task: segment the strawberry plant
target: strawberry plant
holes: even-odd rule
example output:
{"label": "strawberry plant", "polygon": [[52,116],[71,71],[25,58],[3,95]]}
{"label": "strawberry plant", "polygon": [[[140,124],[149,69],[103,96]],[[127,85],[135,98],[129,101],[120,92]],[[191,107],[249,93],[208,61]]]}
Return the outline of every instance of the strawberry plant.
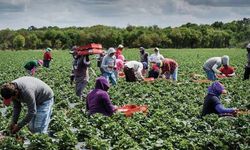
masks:
{"label": "strawberry plant", "polygon": [[[173,50],[167,49],[160,52],[165,56],[175,59],[179,65],[179,70],[178,81],[174,82],[165,80],[156,80],[150,83],[140,82],[133,83],[127,82],[123,79],[119,79],[117,86],[111,86],[108,92],[113,104],[120,106],[127,104],[144,105],[148,105],[148,113],[145,115],[141,113],[136,113],[131,117],[127,118],[121,113],[116,113],[110,117],[105,117],[100,114],[96,114],[92,116],[87,116],[86,111],[86,103],[85,99],[81,100],[75,95],[74,86],[70,85],[68,76],[71,70],[71,56],[65,51],[53,51],[54,58],[50,69],[40,67],[35,76],[48,84],[53,90],[55,94],[55,103],[53,107],[52,119],[49,128],[50,133],[54,133],[52,138],[42,134],[37,134],[30,136],[26,128],[22,129],[21,136],[31,142],[24,146],[22,142],[15,139],[9,135],[4,140],[0,142],[0,149],[40,149],[75,149],[77,144],[82,143],[83,147],[87,149],[178,149],[250,149],[250,123],[250,114],[240,115],[234,118],[230,117],[221,118],[217,115],[213,114],[200,118],[200,114],[209,83],[193,83],[190,77],[193,73],[204,75],[202,65],[209,57],[226,55],[230,55],[230,65],[238,67],[236,71],[237,76],[229,79],[220,79],[230,94],[221,97],[222,103],[227,107],[233,107],[240,108],[245,110],[250,108],[249,102],[250,96],[249,81],[242,81],[243,72],[244,70],[243,66],[245,62],[245,50],[237,49],[222,49],[218,50],[210,49],[201,49],[191,50],[187,49],[179,50]],[[31,59],[37,59],[42,57],[41,51],[19,51],[15,52],[5,51],[0,51],[0,58],[5,61],[0,62],[0,83],[11,81],[21,76],[25,75],[23,65],[27,61]],[[0,105],[0,131],[8,129],[9,120],[12,114],[12,108],[8,107],[7,109]],[[123,50],[127,60],[137,60],[139,53],[136,49]],[[85,94],[94,88],[95,80],[95,75],[90,71],[90,79],[88,84],[84,91]],[[96,74],[100,74],[99,70],[96,66],[93,55],[92,57],[92,67]],[[20,117],[23,118],[27,110],[25,106]],[[151,49],[146,51],[152,53]]]}

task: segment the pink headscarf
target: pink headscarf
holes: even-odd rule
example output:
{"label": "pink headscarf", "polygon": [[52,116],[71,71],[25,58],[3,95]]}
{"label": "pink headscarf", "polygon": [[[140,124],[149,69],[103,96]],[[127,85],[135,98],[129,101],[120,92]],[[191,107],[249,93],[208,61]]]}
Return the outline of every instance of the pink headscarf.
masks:
{"label": "pink headscarf", "polygon": [[116,59],[116,67],[117,71],[121,71],[123,69],[124,65],[124,64],[123,60],[119,59]]}
{"label": "pink headscarf", "polygon": [[119,59],[123,61],[125,60],[125,57],[122,55],[118,55],[117,59]]}

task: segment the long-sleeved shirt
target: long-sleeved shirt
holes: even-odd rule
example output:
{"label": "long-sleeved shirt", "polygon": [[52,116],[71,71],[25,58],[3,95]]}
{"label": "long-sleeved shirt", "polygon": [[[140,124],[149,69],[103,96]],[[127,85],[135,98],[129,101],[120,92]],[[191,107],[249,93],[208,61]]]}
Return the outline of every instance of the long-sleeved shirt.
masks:
{"label": "long-sleeved shirt", "polygon": [[221,57],[213,57],[211,58],[210,58],[204,63],[203,68],[206,70],[210,71],[214,71],[216,73],[221,73],[218,69],[222,64],[222,62]]}
{"label": "long-sleeved shirt", "polygon": [[247,55],[247,62],[246,67],[250,68],[250,52],[248,52]]}
{"label": "long-sleeved shirt", "polygon": [[206,116],[205,115],[213,113],[217,114],[232,113],[234,112],[234,109],[232,108],[226,108],[221,104],[220,100],[217,96],[210,94],[208,94],[205,98],[204,104],[203,105],[202,116]]}
{"label": "long-sleeved shirt", "polygon": [[140,80],[144,79],[143,74],[142,76],[143,64],[141,62],[135,61],[130,61],[126,63],[125,66],[127,66],[129,68],[133,68],[136,78]]}
{"label": "long-sleeved shirt", "polygon": [[46,51],[44,54],[44,60],[51,60],[52,59],[51,52]]}
{"label": "long-sleeved shirt", "polygon": [[90,66],[90,62],[91,61],[87,60],[87,56],[82,56],[78,58],[75,60],[75,66],[73,63],[74,69],[74,75],[77,77],[82,77],[86,78],[87,81],[88,79],[88,67]]}
{"label": "long-sleeved shirt", "polygon": [[146,62],[148,65],[149,57],[148,59],[149,55],[148,57],[149,54],[146,52],[142,53],[144,54],[140,54],[140,62]]}
{"label": "long-sleeved shirt", "polygon": [[111,102],[108,94],[107,91],[109,87],[109,84],[107,80],[103,77],[99,77],[96,81],[96,84],[95,89],[90,92],[87,97],[86,106],[89,115],[91,115],[96,113],[100,113],[106,116],[111,116],[115,111],[115,109]]}
{"label": "long-sleeved shirt", "polygon": [[158,62],[164,60],[164,57],[159,53],[155,53],[151,55],[150,54],[149,61],[152,62]]}
{"label": "long-sleeved shirt", "polygon": [[11,82],[14,83],[15,83],[18,89],[19,93],[19,95],[17,99],[15,100],[13,100],[13,114],[12,121],[13,123],[17,123],[22,107],[22,103],[24,103],[26,104],[28,108],[28,112],[24,119],[20,122],[18,124],[19,127],[23,127],[24,126],[31,121],[31,120],[36,114],[37,110],[37,106],[48,100],[52,99],[54,95],[54,94],[51,88],[45,83],[39,79],[32,77],[23,76]]}
{"label": "long-sleeved shirt", "polygon": [[28,70],[32,70],[33,68],[38,67],[38,63],[37,60],[33,60],[28,62],[24,65],[24,68]]}
{"label": "long-sleeved shirt", "polygon": [[176,61],[172,59],[167,58],[163,60],[163,64],[161,68],[162,68],[162,74],[167,73],[173,74],[175,70],[178,66],[177,62]]}
{"label": "long-sleeved shirt", "polygon": [[101,69],[102,67],[104,71],[108,73],[112,73],[114,70],[114,69],[116,62],[116,57],[115,56],[111,57],[107,54],[108,55],[105,55],[103,59],[101,65]]}

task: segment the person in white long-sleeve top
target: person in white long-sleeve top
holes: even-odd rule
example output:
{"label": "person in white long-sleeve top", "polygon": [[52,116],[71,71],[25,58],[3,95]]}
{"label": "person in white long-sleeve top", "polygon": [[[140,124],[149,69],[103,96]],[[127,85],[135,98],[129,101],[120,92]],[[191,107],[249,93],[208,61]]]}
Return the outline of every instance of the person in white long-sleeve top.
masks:
{"label": "person in white long-sleeve top", "polygon": [[151,54],[149,58],[150,63],[154,63],[159,62],[163,60],[164,60],[163,54],[162,56],[160,53],[159,48],[156,47],[154,50],[154,54]]}
{"label": "person in white long-sleeve top", "polygon": [[229,66],[229,56],[225,55],[221,57],[214,57],[210,58],[204,63],[203,68],[207,75],[207,79],[212,81],[216,80],[216,74],[221,74],[223,73],[219,70],[217,69],[220,68],[222,64],[225,68],[225,66]]}
{"label": "person in white long-sleeve top", "polygon": [[144,78],[142,74],[143,68],[144,70],[146,66],[144,67],[142,63],[137,61],[130,61],[126,63],[125,63],[124,67],[124,71],[127,83],[128,82],[134,82],[139,80],[143,80]]}

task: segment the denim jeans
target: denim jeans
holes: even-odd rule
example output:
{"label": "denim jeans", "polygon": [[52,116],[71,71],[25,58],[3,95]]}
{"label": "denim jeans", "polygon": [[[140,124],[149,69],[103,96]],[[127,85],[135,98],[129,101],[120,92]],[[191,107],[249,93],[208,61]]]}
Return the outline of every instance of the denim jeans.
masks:
{"label": "denim jeans", "polygon": [[29,124],[29,130],[33,133],[47,133],[49,124],[50,123],[50,119],[52,112],[52,106],[54,102],[54,98],[52,98],[48,100],[39,105],[37,105],[37,112],[35,116],[34,116]]}
{"label": "denim jeans", "polygon": [[207,78],[208,80],[215,81],[216,79],[216,77],[214,71],[212,71],[204,69],[205,73],[206,71]]}
{"label": "denim jeans", "polygon": [[116,85],[117,81],[116,82],[116,77],[114,72],[108,73],[110,72],[104,72],[103,75],[108,81],[111,81],[112,85]]}
{"label": "denim jeans", "polygon": [[168,73],[165,74],[166,79],[170,79],[171,78],[175,81],[177,81],[178,73],[178,67],[176,67],[176,68],[172,74]]}

